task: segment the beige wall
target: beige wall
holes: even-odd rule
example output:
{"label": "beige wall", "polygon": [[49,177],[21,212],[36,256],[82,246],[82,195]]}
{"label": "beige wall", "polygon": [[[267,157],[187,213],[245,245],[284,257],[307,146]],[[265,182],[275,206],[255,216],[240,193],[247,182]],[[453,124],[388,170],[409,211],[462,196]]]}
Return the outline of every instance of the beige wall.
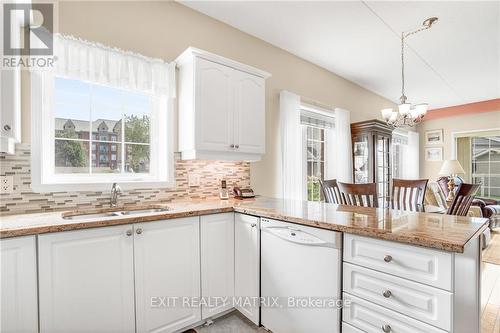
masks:
{"label": "beige wall", "polygon": [[431,162],[425,161],[425,147],[439,147],[438,145],[430,146],[425,144],[425,132],[429,130],[444,129],[443,159],[451,159],[453,149],[452,132],[469,131],[487,129],[500,128],[500,110],[495,112],[482,113],[460,116],[444,118],[433,120],[425,121],[418,126],[418,131],[420,135],[420,177],[424,178],[435,179],[437,178],[442,162]]}
{"label": "beige wall", "polygon": [[[279,195],[279,190],[277,185],[279,136],[278,127],[279,91],[285,89],[326,105],[344,108],[351,111],[351,121],[357,121],[378,117],[380,108],[394,105],[391,102],[336,75],[269,44],[218,21],[176,3],[168,2],[60,2],[59,7],[59,31],[86,39],[160,58],[171,61],[189,46],[200,48],[264,70],[272,74],[266,85],[266,153],[261,162],[251,164],[252,185],[258,194],[273,196]],[[29,121],[28,108],[24,107],[23,128],[23,140],[29,142]]]}

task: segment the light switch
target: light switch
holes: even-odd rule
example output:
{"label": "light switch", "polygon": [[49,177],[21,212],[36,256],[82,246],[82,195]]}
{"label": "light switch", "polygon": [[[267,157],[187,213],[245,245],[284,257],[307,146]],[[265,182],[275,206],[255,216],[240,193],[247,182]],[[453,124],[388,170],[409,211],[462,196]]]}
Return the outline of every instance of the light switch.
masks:
{"label": "light switch", "polygon": [[188,183],[189,187],[195,187],[200,186],[200,178],[199,174],[193,173],[189,173],[188,176]]}

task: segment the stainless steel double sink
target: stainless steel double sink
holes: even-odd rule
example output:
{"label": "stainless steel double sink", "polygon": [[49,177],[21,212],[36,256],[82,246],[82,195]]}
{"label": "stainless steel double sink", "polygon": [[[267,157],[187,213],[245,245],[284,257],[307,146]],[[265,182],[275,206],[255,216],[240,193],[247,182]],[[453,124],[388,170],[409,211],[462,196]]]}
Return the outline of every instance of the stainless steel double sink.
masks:
{"label": "stainless steel double sink", "polygon": [[116,210],[111,209],[105,209],[97,211],[85,212],[78,211],[62,213],[62,218],[66,220],[80,220],[95,219],[111,217],[124,216],[147,215],[153,213],[159,213],[173,210],[169,207],[147,206],[145,207],[116,208]]}

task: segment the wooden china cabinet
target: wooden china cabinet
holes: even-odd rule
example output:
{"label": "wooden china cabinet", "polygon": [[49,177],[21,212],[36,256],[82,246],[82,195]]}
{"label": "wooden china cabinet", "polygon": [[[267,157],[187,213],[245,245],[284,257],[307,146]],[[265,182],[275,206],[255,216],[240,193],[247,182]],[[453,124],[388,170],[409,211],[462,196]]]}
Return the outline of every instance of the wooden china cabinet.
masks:
{"label": "wooden china cabinet", "polygon": [[369,183],[376,182],[380,207],[386,207],[389,201],[391,181],[391,152],[392,128],[382,121],[378,120],[369,120],[351,124],[351,130],[353,153],[353,176],[354,183]]}

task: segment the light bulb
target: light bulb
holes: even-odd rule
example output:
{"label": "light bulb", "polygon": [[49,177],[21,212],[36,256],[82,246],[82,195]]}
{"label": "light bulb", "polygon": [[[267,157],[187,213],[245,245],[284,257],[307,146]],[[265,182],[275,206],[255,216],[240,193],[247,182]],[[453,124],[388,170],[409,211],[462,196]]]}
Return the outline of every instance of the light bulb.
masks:
{"label": "light bulb", "polygon": [[415,119],[419,117],[418,109],[415,107],[413,108],[411,108],[410,111],[410,115],[412,119]]}
{"label": "light bulb", "polygon": [[416,105],[415,108],[417,111],[418,116],[424,116],[427,112],[428,108],[428,104],[424,103],[423,103]]}
{"label": "light bulb", "polygon": [[388,121],[390,118],[393,112],[393,109],[391,108],[386,108],[381,110],[382,116],[385,121]]}
{"label": "light bulb", "polygon": [[406,103],[398,105],[399,111],[399,112],[402,116],[406,116],[410,112],[411,106],[411,104],[409,103]]}
{"label": "light bulb", "polygon": [[388,121],[389,123],[393,123],[396,122],[398,116],[398,112],[394,111],[393,111]]}

